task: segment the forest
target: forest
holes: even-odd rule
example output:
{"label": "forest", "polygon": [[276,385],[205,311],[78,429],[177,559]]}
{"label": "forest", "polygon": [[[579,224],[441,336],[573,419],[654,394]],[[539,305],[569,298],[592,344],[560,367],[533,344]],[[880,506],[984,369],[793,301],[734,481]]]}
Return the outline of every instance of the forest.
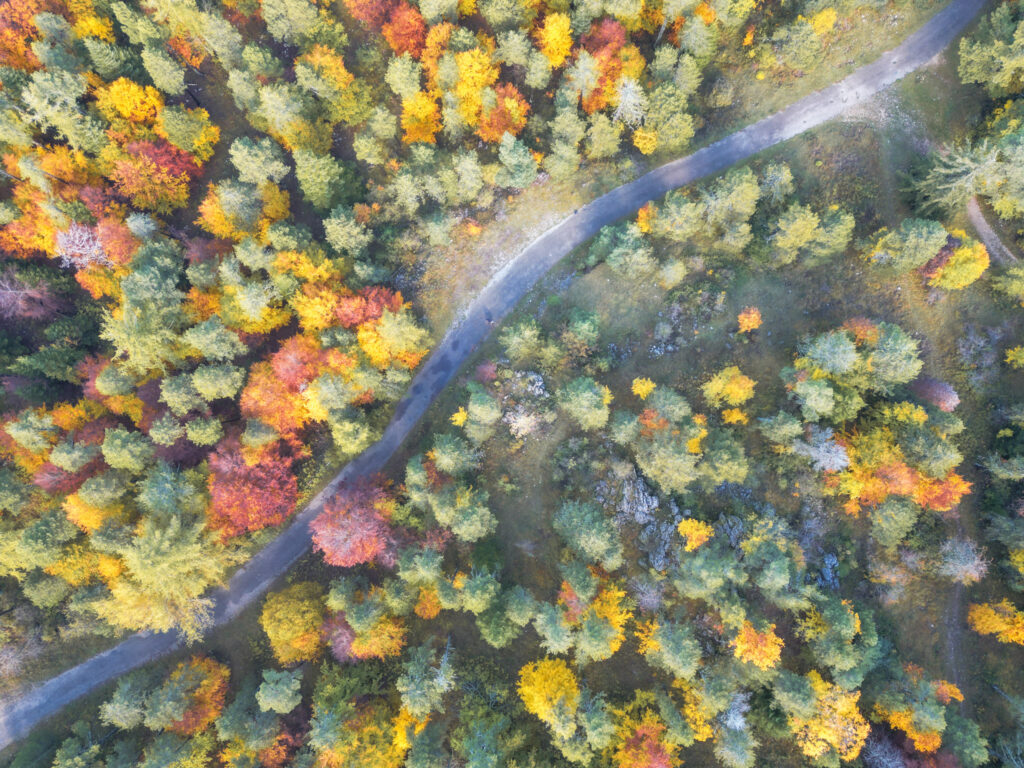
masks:
{"label": "forest", "polygon": [[[793,0],[0,0],[0,763],[14,768],[667,768],[971,768],[1024,767],[1024,245],[1024,7],[1016,0]],[[485,304],[492,282],[531,268],[513,257],[554,222],[599,210],[593,200],[814,94],[947,17],[966,30],[906,77],[833,120],[608,220],[544,274],[522,279],[508,315]],[[105,657],[131,671],[98,676],[15,734],[14,713],[60,674],[101,668]],[[263,567],[279,538],[298,533],[307,549],[230,610],[232,576]],[[133,659],[126,639],[175,637],[170,651]],[[387,430],[420,402],[426,414],[393,441]],[[452,381],[427,393],[436,347]],[[356,472],[376,452],[382,471]]]}

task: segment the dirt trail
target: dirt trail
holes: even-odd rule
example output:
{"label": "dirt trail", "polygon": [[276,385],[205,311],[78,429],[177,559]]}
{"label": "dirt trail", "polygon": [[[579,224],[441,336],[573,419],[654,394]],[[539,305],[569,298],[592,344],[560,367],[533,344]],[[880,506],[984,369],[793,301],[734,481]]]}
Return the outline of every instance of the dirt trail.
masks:
{"label": "dirt trail", "polygon": [[986,219],[976,196],[969,199],[966,207],[968,218],[980,237],[990,255],[1002,266],[1008,266],[1018,261],[1017,257],[1013,253],[1002,241]]}

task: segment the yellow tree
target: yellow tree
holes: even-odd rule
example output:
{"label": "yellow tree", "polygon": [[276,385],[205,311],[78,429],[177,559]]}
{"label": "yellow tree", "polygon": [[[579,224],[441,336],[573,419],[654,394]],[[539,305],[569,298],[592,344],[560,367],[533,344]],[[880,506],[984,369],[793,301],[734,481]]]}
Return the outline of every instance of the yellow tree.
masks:
{"label": "yellow tree", "polygon": [[469,126],[476,127],[480,121],[482,109],[482,91],[495,84],[499,75],[499,68],[492,61],[491,54],[478,47],[454,54],[459,78],[455,87],[455,94],[458,100],[458,107],[460,115]]}
{"label": "yellow tree", "polygon": [[681,520],[677,527],[678,534],[685,540],[684,551],[689,552],[694,551],[714,536],[714,530],[708,523],[692,518],[686,518]]}
{"label": "yellow tree", "polygon": [[421,91],[403,101],[401,124],[404,132],[401,140],[405,143],[435,143],[435,137],[441,126],[440,121],[440,112],[436,101],[429,95]]}
{"label": "yellow tree", "polygon": [[770,625],[766,631],[758,632],[750,621],[745,621],[737,635],[732,642],[735,657],[743,661],[751,663],[763,670],[773,668],[780,660],[783,642],[775,633],[775,624]]}
{"label": "yellow tree", "polygon": [[762,316],[759,308],[752,306],[743,309],[738,315],[739,333],[745,333],[758,329],[762,324]]}
{"label": "yellow tree", "polygon": [[638,377],[633,379],[631,387],[631,392],[641,400],[645,400],[657,386],[651,379]]}
{"label": "yellow tree", "polygon": [[282,665],[316,659],[320,654],[323,643],[321,629],[324,619],[324,607],[322,591],[317,584],[310,582],[300,582],[267,597],[260,618],[260,623],[267,635],[276,658]]}
{"label": "yellow tree", "polygon": [[[962,242],[948,254],[946,249],[935,259],[924,267],[929,285],[947,290],[956,290],[963,289],[977,280],[989,266],[990,258],[984,244],[967,237],[963,231],[953,231],[953,237]],[[934,262],[939,262],[933,267]]]}
{"label": "yellow tree", "polygon": [[811,758],[819,758],[834,750],[842,760],[849,761],[856,759],[865,743],[870,727],[858,707],[860,691],[848,691],[824,680],[817,671],[811,671],[807,677],[815,694],[814,713],[808,717],[791,716],[789,720],[789,726],[804,754]]}
{"label": "yellow tree", "polygon": [[128,79],[122,77],[96,92],[96,106],[110,120],[121,118],[137,123],[152,125],[157,119],[163,108],[163,97],[153,86],[142,86]]}
{"label": "yellow tree", "polygon": [[971,628],[980,634],[995,634],[1000,642],[1024,645],[1024,613],[1017,611],[1009,601],[1005,599],[998,603],[971,604],[968,608],[968,621]]}
{"label": "yellow tree", "polygon": [[535,37],[540,51],[548,60],[553,68],[558,68],[565,62],[571,50],[573,42],[570,19],[568,15],[563,13],[549,13],[545,18],[543,24],[536,30]]}
{"label": "yellow tree", "polygon": [[579,703],[580,691],[576,677],[563,659],[544,659],[524,666],[519,672],[518,692],[526,710],[547,724],[557,733],[566,733],[569,737],[576,726],[573,719]]}
{"label": "yellow tree", "polygon": [[738,406],[750,399],[753,395],[756,382],[743,374],[737,366],[729,366],[716,374],[707,382],[703,385],[702,390],[707,401],[712,405],[717,407],[723,403],[733,406]]}

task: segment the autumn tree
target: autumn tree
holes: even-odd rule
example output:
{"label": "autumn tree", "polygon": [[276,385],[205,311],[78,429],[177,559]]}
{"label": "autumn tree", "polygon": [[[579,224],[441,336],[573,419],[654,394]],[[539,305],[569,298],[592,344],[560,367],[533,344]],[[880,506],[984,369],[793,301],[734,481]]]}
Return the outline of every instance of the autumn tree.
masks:
{"label": "autumn tree", "polygon": [[711,405],[718,406],[724,403],[731,406],[740,406],[752,397],[756,382],[741,373],[737,366],[729,366],[716,374],[701,387],[705,397]]}
{"label": "autumn tree", "polygon": [[282,664],[288,665],[303,661],[312,661],[319,657],[323,646],[321,629],[324,619],[324,610],[323,592],[319,586],[311,582],[300,582],[267,596],[260,615],[260,623],[269,640],[276,659]]}
{"label": "autumn tree", "polygon": [[860,695],[859,691],[848,691],[832,683],[825,681],[817,671],[812,670],[803,680],[793,678],[793,683],[777,687],[775,695],[787,714],[789,726],[804,754],[814,760],[833,753],[843,760],[855,760],[865,743],[870,729],[858,706]]}
{"label": "autumn tree", "polygon": [[588,502],[566,501],[559,508],[553,518],[553,526],[574,551],[593,562],[598,563],[608,571],[615,571],[622,563],[622,546],[617,532],[614,526],[604,515],[600,508]]}
{"label": "autumn tree", "polygon": [[536,33],[538,47],[554,68],[560,67],[569,55],[573,43],[571,25],[569,16],[563,13],[551,13],[546,16]]}
{"label": "autumn tree", "polygon": [[557,396],[559,407],[567,413],[584,430],[598,429],[604,426],[609,416],[608,405],[611,399],[611,395],[607,387],[603,387],[590,378],[578,377],[559,389]]}
{"label": "autumn tree", "polygon": [[580,699],[580,691],[576,677],[568,666],[563,660],[547,658],[527,665],[520,670],[517,689],[526,711],[534,715],[550,727],[555,734],[563,738],[570,738],[576,729],[574,718]]}
{"label": "autumn tree", "polygon": [[910,218],[903,220],[895,230],[884,229],[877,233],[873,244],[866,255],[873,264],[901,273],[920,268],[930,260],[946,245],[947,233],[945,229],[939,222],[923,219]]}
{"label": "autumn tree", "polygon": [[418,58],[422,52],[426,36],[426,25],[420,12],[414,7],[405,2],[399,2],[391,12],[387,21],[382,25],[382,34],[397,56],[407,53],[414,58]]}
{"label": "autumn tree", "polygon": [[286,714],[294,710],[301,701],[300,687],[302,675],[302,670],[285,671],[269,669],[264,669],[262,675],[262,681],[255,695],[259,708],[266,712],[275,712],[281,714]]}
{"label": "autumn tree", "polygon": [[325,506],[325,510],[310,523],[314,546],[324,554],[324,559],[333,566],[347,567],[367,563],[379,563],[385,565],[393,565],[395,561],[395,539],[389,521],[395,507],[395,502],[380,486],[366,483],[343,487]]}
{"label": "autumn tree", "polygon": [[245,460],[238,447],[224,443],[210,457],[209,489],[211,504],[209,514],[212,526],[222,531],[225,536],[234,536],[284,522],[294,509],[298,498],[297,481],[291,471],[291,459],[276,445],[264,450],[259,460],[251,464]]}
{"label": "autumn tree", "polygon": [[970,604],[968,611],[968,622],[972,629],[980,634],[995,635],[1001,643],[1024,644],[1024,613],[1018,612],[1009,601],[1005,599],[998,603]]}
{"label": "autumn tree", "polygon": [[150,730],[167,730],[186,736],[201,732],[219,716],[224,706],[228,685],[229,671],[227,667],[208,657],[196,655],[185,661],[180,662],[159,687],[147,697],[144,722]]}
{"label": "autumn tree", "polygon": [[747,620],[740,628],[736,636],[732,641],[735,657],[752,664],[763,670],[773,668],[780,660],[783,641],[774,633],[775,625],[771,625],[763,631],[759,631]]}

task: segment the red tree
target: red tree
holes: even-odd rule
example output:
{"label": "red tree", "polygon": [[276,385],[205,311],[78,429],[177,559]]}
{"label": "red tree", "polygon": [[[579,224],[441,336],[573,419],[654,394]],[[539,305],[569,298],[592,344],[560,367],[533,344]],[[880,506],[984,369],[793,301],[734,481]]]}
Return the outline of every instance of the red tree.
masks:
{"label": "red tree", "polygon": [[392,312],[398,312],[404,303],[400,292],[393,292],[386,288],[375,286],[360,290],[358,294],[340,298],[335,311],[336,316],[340,324],[347,328],[353,328],[367,321],[380,318],[385,308]]}
{"label": "red tree", "polygon": [[393,11],[388,22],[383,25],[382,32],[388,43],[398,56],[408,52],[413,58],[419,58],[422,52],[426,35],[426,27],[423,17],[417,9],[405,2],[401,2]]}
{"label": "red tree", "polygon": [[394,0],[344,0],[345,5],[351,15],[357,20],[362,22],[374,30],[380,30],[385,20],[390,17],[395,6]]}
{"label": "red tree", "polygon": [[602,52],[612,55],[616,54],[626,43],[626,31],[622,24],[610,18],[605,18],[593,24],[588,34],[581,38],[581,44],[588,52],[595,56]]}
{"label": "red tree", "polygon": [[247,464],[234,441],[226,441],[211,455],[209,463],[211,472],[208,483],[211,499],[209,514],[209,527],[221,530],[225,538],[283,523],[294,509],[298,498],[297,481],[291,472],[292,458],[282,453],[280,443],[263,451],[260,462],[251,465]]}
{"label": "red tree", "polygon": [[270,365],[275,375],[289,388],[297,392],[318,376],[324,366],[323,351],[315,339],[304,335],[296,335],[284,341],[270,359]]}
{"label": "red tree", "polygon": [[311,522],[314,546],[323,553],[325,561],[332,565],[346,567],[367,563],[377,563],[391,567],[395,560],[393,531],[388,522],[392,501],[384,490],[378,485],[366,482],[344,486],[334,498],[325,505],[325,511]]}
{"label": "red tree", "polygon": [[517,136],[525,126],[530,108],[524,97],[517,90],[514,85],[503,83],[495,88],[496,101],[495,106],[482,114],[477,133],[484,140],[493,143],[499,143],[506,131]]}
{"label": "red tree", "polygon": [[114,162],[110,177],[120,194],[131,199],[136,206],[163,213],[168,213],[186,204],[188,199],[188,185],[199,173],[199,168],[190,155],[162,140],[129,142],[125,148],[125,155]]}
{"label": "red tree", "polygon": [[107,258],[116,265],[126,265],[141,243],[120,219],[115,217],[102,217],[96,225],[96,234]]}

